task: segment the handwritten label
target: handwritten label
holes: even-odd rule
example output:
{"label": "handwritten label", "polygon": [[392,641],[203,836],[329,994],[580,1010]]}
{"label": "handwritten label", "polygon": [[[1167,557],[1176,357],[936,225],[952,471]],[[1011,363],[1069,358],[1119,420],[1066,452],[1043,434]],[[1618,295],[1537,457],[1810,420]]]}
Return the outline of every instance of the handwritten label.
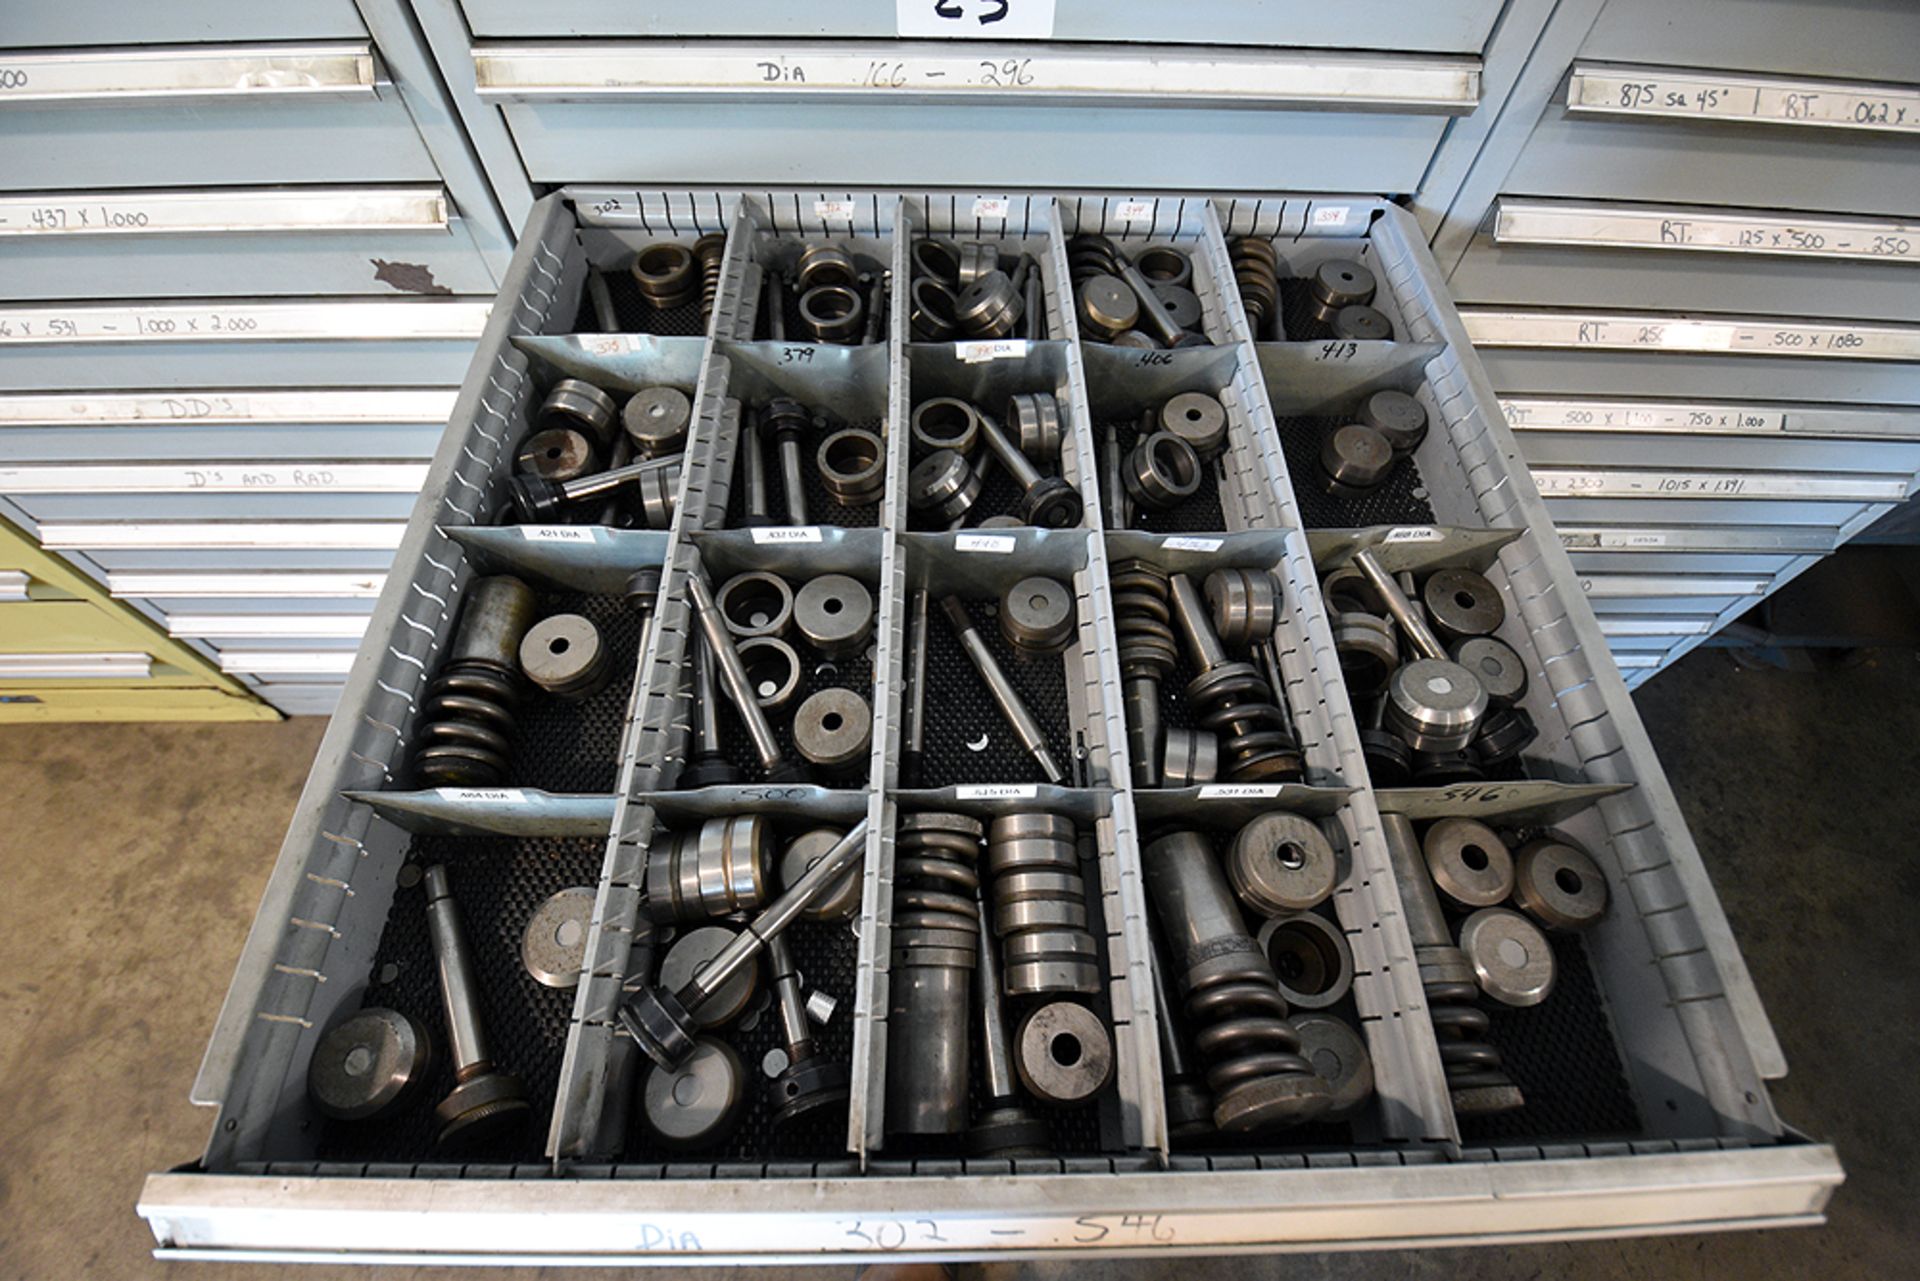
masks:
{"label": "handwritten label", "polygon": [[1002,339],[969,341],[957,343],[956,348],[960,360],[964,363],[980,363],[1001,359],[1014,359],[1023,358],[1028,354],[1029,344],[1027,340]]}
{"label": "handwritten label", "polygon": [[1852,84],[1842,81],[1805,81],[1741,75],[1714,75],[1654,68],[1602,68],[1577,65],[1568,85],[1568,110],[1574,114],[1615,114],[1691,117],[1823,127],[1903,132],[1920,131],[1920,91],[1905,87]]}
{"label": "handwritten label", "polygon": [[851,222],[856,212],[856,202],[845,199],[821,199],[814,201],[813,207],[816,217],[824,221]]}
{"label": "handwritten label", "polygon": [[956,551],[998,554],[1013,553],[1017,542],[1012,536],[972,533],[960,533],[955,536],[954,547]]}
{"label": "handwritten label", "polygon": [[1681,473],[1639,470],[1596,472],[1536,467],[1531,474],[1541,495],[1568,497],[1795,498],[1865,501],[1903,501],[1907,495],[1905,478],[1812,473],[1757,473],[1701,472]]}
{"label": "handwritten label", "polygon": [[1498,402],[1510,425],[1522,430],[1608,430],[1662,432],[1714,432],[1738,434],[1784,432],[1790,430],[1789,411],[1781,408],[1742,406],[1706,402],[1686,403],[1614,402],[1508,398]]}
{"label": "handwritten label", "polygon": [[326,490],[350,493],[417,493],[427,476],[427,463],[311,463],[293,464],[238,462],[192,467],[167,464],[33,465],[0,469],[0,492],[63,493],[145,493],[305,491]]}
{"label": "handwritten label", "polygon": [[1503,201],[1496,217],[1494,235],[1497,243],[1530,244],[1590,244],[1640,249],[1665,249],[1808,257],[1834,257],[1897,262],[1920,262],[1920,224],[1880,219],[1796,219],[1757,213],[1684,213],[1662,206],[1622,207],[1556,202]]}
{"label": "handwritten label", "polygon": [[963,785],[955,788],[956,799],[971,800],[1031,799],[1037,796],[1037,784],[997,784],[993,785]]}
{"label": "handwritten label", "polygon": [[522,525],[518,527],[522,538],[528,541],[585,543],[594,542],[594,532],[588,526]]}
{"label": "handwritten label", "polygon": [[1209,553],[1218,551],[1223,544],[1223,540],[1214,538],[1205,538],[1186,536],[1171,536],[1162,540],[1161,546],[1165,549]]}
{"label": "handwritten label", "polygon": [[1120,221],[1130,223],[1135,222],[1150,221],[1155,217],[1156,202],[1149,200],[1123,200],[1114,207],[1114,217]]}
{"label": "handwritten label", "polygon": [[1908,360],[1920,358],[1920,326],[1876,323],[1841,323],[1761,320],[1700,321],[1660,315],[1597,315],[1585,313],[1517,312],[1484,308],[1462,308],[1460,312],[1472,342],[1482,346],[1521,348],[1592,348],[1698,352],[1727,352],[1829,358]]}
{"label": "handwritten label", "polygon": [[646,337],[639,335],[601,335],[585,339],[585,346],[588,353],[600,356],[617,356],[638,352],[647,341]]}
{"label": "handwritten label", "polygon": [[527,799],[523,789],[511,788],[488,789],[482,788],[443,787],[434,789],[436,794],[444,800],[474,804],[523,804]]}
{"label": "handwritten label", "polygon": [[1281,784],[1211,784],[1201,786],[1199,793],[1200,799],[1269,799],[1280,795]]}
{"label": "handwritten label", "polygon": [[896,32],[903,37],[1017,39],[1049,39],[1054,32],[1055,0],[896,0]]}
{"label": "handwritten label", "polygon": [[1320,343],[1314,350],[1313,358],[1316,363],[1339,363],[1353,360],[1360,351],[1359,342],[1351,340],[1338,340]]}
{"label": "handwritten label", "polygon": [[976,197],[972,203],[972,216],[977,220],[993,219],[1004,220],[1010,215],[1010,199],[1003,197]]}
{"label": "handwritten label", "polygon": [[348,301],[174,305],[28,305],[0,308],[0,344],[159,341],[201,341],[224,342],[290,339],[476,339],[484,327],[491,303],[459,300],[421,302],[397,307],[385,300],[368,303]]}
{"label": "handwritten label", "polygon": [[1347,225],[1351,211],[1348,206],[1323,206],[1314,209],[1310,221],[1310,226],[1322,228],[1341,228]]}
{"label": "handwritten label", "polygon": [[751,532],[752,541],[757,544],[817,544],[822,542],[822,530],[817,526],[784,527],[770,526],[753,528]]}
{"label": "handwritten label", "polygon": [[1443,541],[1444,532],[1434,526],[1404,526],[1387,529],[1382,541],[1387,544],[1416,543],[1427,543]]}

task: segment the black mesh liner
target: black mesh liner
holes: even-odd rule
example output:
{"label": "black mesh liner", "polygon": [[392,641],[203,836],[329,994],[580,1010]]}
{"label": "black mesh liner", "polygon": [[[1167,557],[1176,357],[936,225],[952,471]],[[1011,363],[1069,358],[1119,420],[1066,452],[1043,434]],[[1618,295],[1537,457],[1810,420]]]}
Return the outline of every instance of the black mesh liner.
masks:
{"label": "black mesh liner", "polygon": [[[926,704],[922,784],[927,787],[996,782],[1045,782],[1037,763],[1018,741],[993,701],[985,683],[955,637],[937,598],[930,602],[927,655],[927,685],[935,693]],[[997,619],[997,602],[983,599],[966,601],[977,630],[1048,739],[1056,763],[1071,771],[1073,758],[1063,657],[1017,658],[1001,634]],[[972,751],[967,744],[985,735],[985,749]]]}
{"label": "black mesh liner", "polygon": [[[1152,510],[1136,504],[1129,528],[1171,534],[1223,531],[1227,528],[1220,493],[1221,468],[1231,465],[1228,453],[1224,452],[1212,460],[1202,463],[1199,487],[1194,494],[1173,509],[1165,511]],[[1109,433],[1118,433],[1123,472],[1128,457],[1141,434],[1142,420],[1136,418],[1131,420],[1115,419],[1099,425],[1095,433],[1097,454]]]}
{"label": "black mesh liner", "polygon": [[[666,310],[657,309],[642,295],[627,270],[602,272],[622,332],[674,336],[703,336],[707,330],[697,300]],[[575,332],[596,333],[603,331],[589,295],[584,292]]]}
{"label": "black mesh liner", "polygon": [[[884,446],[885,424],[880,419],[843,422],[829,418],[824,429],[809,431],[801,441],[801,470],[809,524],[853,528],[876,527],[879,523],[880,502],[848,507],[834,499],[823,484],[817,464],[818,448],[826,436],[845,427],[863,428],[882,436]],[[777,440],[770,431],[763,434],[768,509],[775,523],[787,524],[785,490]],[[730,487],[725,528],[743,528],[746,519],[745,448],[735,449],[735,476]],[[749,419],[743,415],[741,431],[749,430]]]}
{"label": "black mesh liner", "polygon": [[583,614],[601,630],[612,674],[603,688],[583,701],[571,702],[556,698],[525,681],[508,784],[554,791],[608,793],[614,791],[618,770],[618,747],[638,666],[641,620],[616,597],[548,592],[540,597],[540,618],[565,612]]}
{"label": "black mesh liner", "polygon": [[[827,771],[808,762],[793,749],[792,716],[806,698],[821,690],[837,687],[849,688],[871,703],[874,641],[858,655],[846,658],[823,658],[793,630],[785,638],[802,661],[801,685],[786,709],[766,715],[787,759],[809,769],[812,781],[827,786],[864,787],[870,774],[870,758],[865,753],[841,771]],[[724,690],[718,690],[721,703],[719,718],[722,755],[741,771],[741,782],[762,782],[766,779],[749,737]],[[876,620],[879,604],[875,602]]]}
{"label": "black mesh liner", "polygon": [[[1047,1122],[1055,1155],[1080,1155],[1120,1149],[1117,1110],[1118,1061],[1113,1078],[1097,1096],[1082,1105],[1066,1108],[1042,1106],[1023,1094],[1021,1102],[1030,1114]],[[1089,912],[1089,928],[1096,940],[1102,981],[1099,993],[1006,998],[1004,1009],[1009,1045],[1014,1044],[1023,1016],[1031,1010],[1058,1000],[1078,1002],[1094,1010],[1111,1030],[1113,1025],[1109,996],[1111,977],[1107,947],[1108,924],[1103,919],[1098,863],[1083,858],[1082,873]],[[968,1155],[965,1132],[951,1136],[887,1136],[884,1151],[887,1157]],[[969,1023],[970,1045],[969,1068],[970,1120],[978,1119],[986,1103],[986,1073],[979,1031],[977,994]],[[983,846],[979,867],[990,902],[991,878]]]}
{"label": "black mesh liner", "polygon": [[1341,425],[1343,420],[1277,417],[1277,427],[1304,526],[1309,529],[1363,527],[1386,524],[1421,524],[1434,522],[1432,507],[1422,495],[1424,485],[1413,458],[1402,459],[1394,466],[1385,482],[1353,499],[1329,496],[1321,486],[1324,476],[1319,459],[1323,435]]}
{"label": "black mesh liner", "polygon": [[[1357,1142],[1372,1142],[1377,1136],[1377,1126],[1372,1123],[1377,1110],[1373,1103],[1364,1104],[1348,1119],[1335,1122],[1319,1122],[1258,1135],[1230,1136],[1217,1133],[1173,1142],[1177,1151],[1184,1153],[1211,1152],[1265,1152],[1311,1148],[1349,1148]],[[1199,1029],[1190,1024],[1182,1010],[1174,1026],[1186,1039],[1191,1070],[1204,1085],[1206,1063],[1192,1047],[1192,1038]],[[1353,999],[1350,994],[1334,1006],[1319,1012],[1338,1018],[1366,1039]],[[1234,832],[1192,828],[1209,839],[1217,856],[1223,859],[1231,844]],[[1160,919],[1151,907],[1147,916],[1162,957],[1170,957]],[[1256,936],[1264,918],[1243,908],[1242,915],[1249,937]],[[1143,834],[1142,849],[1162,834],[1179,829],[1177,825],[1163,824]],[[1175,1002],[1182,1001],[1179,975],[1169,972],[1167,984]],[[1331,920],[1330,910],[1321,913]]]}
{"label": "black mesh liner", "polygon": [[[471,1161],[541,1160],[575,992],[541,986],[524,970],[519,953],[526,920],[550,894],[567,887],[597,884],[606,846],[604,839],[416,836],[410,844],[408,862],[422,868],[438,861],[447,864],[453,896],[461,914],[481,996],[483,1022],[496,1068],[520,1077],[531,1105],[530,1119],[518,1137],[469,1155]],[[434,1060],[428,1080],[405,1108],[390,1118],[369,1123],[323,1122],[316,1155],[322,1160],[421,1161],[434,1159],[435,1107],[455,1086],[453,1068],[426,917],[424,885],[418,882],[398,889],[374,961],[363,1005],[390,1007],[418,1019],[434,1042]]]}

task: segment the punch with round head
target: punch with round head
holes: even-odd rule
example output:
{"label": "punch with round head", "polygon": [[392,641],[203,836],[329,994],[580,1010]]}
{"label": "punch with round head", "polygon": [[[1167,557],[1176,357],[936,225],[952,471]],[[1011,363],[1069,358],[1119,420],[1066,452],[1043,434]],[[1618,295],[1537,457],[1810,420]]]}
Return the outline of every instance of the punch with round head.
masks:
{"label": "punch with round head", "polygon": [[434,1111],[439,1128],[435,1143],[442,1151],[470,1151],[515,1134],[531,1114],[523,1085],[516,1076],[496,1070],[481,1016],[478,982],[460,914],[452,896],[447,866],[438,863],[425,869],[426,913],[447,1025],[457,1084]]}
{"label": "punch with round head", "polygon": [[1053,756],[1043,732],[974,625],[963,601],[958,596],[946,596],[941,604],[956,637],[988,688],[990,694],[1012,730],[1039,767],[1047,781],[1056,785],[1064,783],[1066,774]]}

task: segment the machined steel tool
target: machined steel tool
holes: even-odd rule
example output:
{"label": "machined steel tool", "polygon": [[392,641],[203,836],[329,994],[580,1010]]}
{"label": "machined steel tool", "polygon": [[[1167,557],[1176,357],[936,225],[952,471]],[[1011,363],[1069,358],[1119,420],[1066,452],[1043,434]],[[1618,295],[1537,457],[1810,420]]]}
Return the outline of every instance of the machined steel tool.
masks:
{"label": "machined steel tool", "polygon": [[942,599],[942,607],[958,641],[986,685],[992,698],[1023,747],[1033,758],[1048,782],[1058,784],[1065,783],[1066,774],[1053,755],[1044,733],[975,627],[964,602],[958,596],[948,596]]}
{"label": "machined steel tool", "polygon": [[712,656],[717,660],[718,674],[752,743],[754,751],[769,782],[800,782],[805,780],[805,769],[788,759],[758,703],[753,687],[702,570],[696,568],[687,575],[688,595]]}
{"label": "machined steel tool", "polygon": [[453,899],[447,866],[436,864],[425,869],[426,912],[446,1018],[456,1081],[453,1091],[434,1109],[439,1128],[435,1146],[446,1152],[474,1152],[515,1134],[527,1121],[531,1110],[518,1077],[496,1070],[482,1020],[479,987],[458,907]]}

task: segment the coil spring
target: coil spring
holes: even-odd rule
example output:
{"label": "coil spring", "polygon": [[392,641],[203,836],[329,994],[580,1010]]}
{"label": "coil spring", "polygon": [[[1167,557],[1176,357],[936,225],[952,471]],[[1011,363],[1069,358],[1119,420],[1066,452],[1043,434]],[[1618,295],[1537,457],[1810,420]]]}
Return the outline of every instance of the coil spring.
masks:
{"label": "coil spring", "polygon": [[700,299],[700,314],[703,326],[710,321],[715,307],[720,284],[721,269],[725,246],[725,235],[718,233],[711,233],[694,242],[693,251],[698,260],[701,276]]}
{"label": "coil spring", "polygon": [[1107,237],[1095,234],[1084,234],[1071,237],[1066,244],[1070,280],[1076,285],[1089,276],[1100,274],[1119,275],[1119,251]]}
{"label": "coil spring", "polygon": [[1263,959],[1251,959],[1247,965],[1220,974],[1211,982],[1188,993],[1184,1008],[1194,1032],[1195,1049],[1207,1063],[1206,1080],[1216,1099],[1252,1081],[1274,1076],[1294,1074],[1314,1075],[1312,1064],[1300,1053],[1301,1037],[1288,1018],[1288,1007]]}
{"label": "coil spring", "polygon": [[1232,661],[1213,667],[1189,683],[1185,695],[1194,708],[1195,722],[1219,735],[1223,776],[1233,780],[1299,781],[1304,775],[1304,764],[1299,744],[1267,681],[1250,662]]}
{"label": "coil spring", "polygon": [[1170,673],[1176,663],[1178,650],[1171,624],[1168,573],[1147,562],[1135,559],[1118,562],[1109,576],[1113,592],[1119,661],[1123,676],[1162,680]]}
{"label": "coil spring", "polygon": [[803,439],[814,424],[805,406],[790,398],[778,397],[768,402],[763,412],[763,427],[776,441],[783,432],[791,432]]}
{"label": "coil spring", "polygon": [[1491,1025],[1488,1013],[1477,1004],[1478,988],[1471,982],[1433,982],[1423,985],[1431,1020],[1435,1029],[1445,1077],[1451,1092],[1486,1087],[1510,1087],[1514,1084],[1504,1071],[1501,1052],[1485,1038]]}
{"label": "coil spring", "polygon": [[1249,324],[1256,337],[1265,337],[1270,320],[1279,311],[1278,257],[1270,241],[1241,236],[1229,246],[1229,256]]}
{"label": "coil spring", "polygon": [[420,782],[438,786],[484,786],[501,781],[506,775],[517,718],[518,691],[513,673],[481,660],[450,663],[430,685],[422,711],[424,725],[414,759],[414,771]]}
{"label": "coil spring", "polygon": [[985,829],[979,820],[960,814],[925,813],[902,816],[897,827],[894,882],[895,926],[975,930],[979,924],[976,896],[980,883],[978,866]]}

